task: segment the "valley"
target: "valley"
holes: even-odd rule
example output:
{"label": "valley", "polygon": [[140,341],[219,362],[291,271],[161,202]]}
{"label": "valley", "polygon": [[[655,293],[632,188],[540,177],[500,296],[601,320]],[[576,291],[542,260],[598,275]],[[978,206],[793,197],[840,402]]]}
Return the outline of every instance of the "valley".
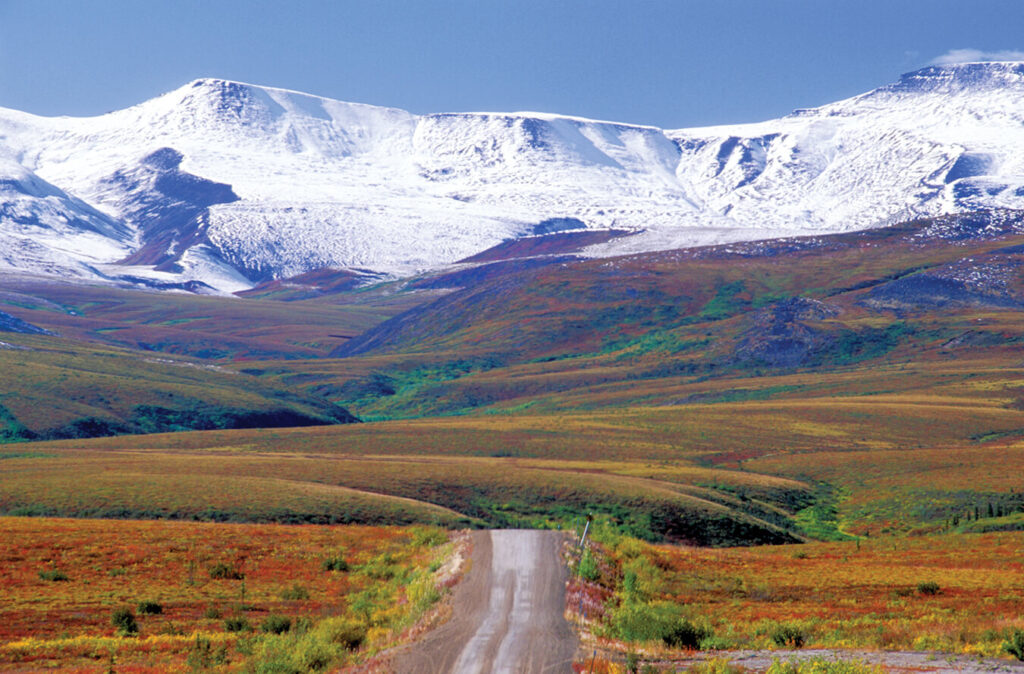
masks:
{"label": "valley", "polygon": [[[7,278],[0,297],[14,332],[4,332],[4,445],[0,445],[0,512],[21,528],[98,518],[164,522],[166,526],[328,526],[579,529],[587,517],[595,522],[591,585],[569,586],[569,598],[592,595],[597,603],[578,626],[611,666],[636,648],[666,668],[680,645],[651,632],[630,632],[623,611],[705,626],[702,649],[773,648],[771,626],[797,624],[807,646],[830,648],[926,649],[997,657],[1015,630],[1024,506],[1019,304],[1024,300],[1019,269],[1024,219],[1014,211],[986,211],[861,232],[601,259],[514,258],[351,289],[327,275],[273,286],[265,297],[225,298]],[[854,564],[836,588],[807,589],[789,574],[819,558],[836,570],[841,558]],[[965,559],[949,557],[966,550],[1001,570],[981,592],[964,578]],[[844,605],[842,588],[865,584],[850,629],[829,622]],[[935,565],[880,576],[878,569],[918,549]],[[927,611],[909,596],[934,577],[944,591]],[[718,569],[699,600],[687,594],[706,568]],[[219,627],[191,628],[221,644]],[[966,620],[976,627],[956,637],[952,624]],[[27,650],[9,647],[6,656],[23,663]],[[113,647],[123,658],[135,658],[127,642]],[[829,596],[822,614],[807,608]],[[629,572],[645,590],[629,590]],[[37,638],[28,626],[16,638]],[[82,626],[80,634],[111,631]]]}
{"label": "valley", "polygon": [[[539,113],[411,113],[225,80],[204,78],[137,106],[93,118],[47,118],[0,109],[0,585],[0,669],[7,671],[400,671],[401,653],[434,652],[449,664],[465,653],[528,652],[510,638],[541,622],[557,633],[557,667],[593,672],[874,672],[869,663],[743,664],[743,658],[825,649],[834,654],[914,652],[913,664],[890,671],[946,671],[939,660],[1018,672],[1024,647],[1024,194],[1020,158],[1024,66],[1017,62],[930,66],[862,95],[757,124],[671,130]],[[544,614],[529,618],[531,585],[515,540],[544,558]],[[452,619],[459,586],[485,596],[491,585],[500,615]]]}

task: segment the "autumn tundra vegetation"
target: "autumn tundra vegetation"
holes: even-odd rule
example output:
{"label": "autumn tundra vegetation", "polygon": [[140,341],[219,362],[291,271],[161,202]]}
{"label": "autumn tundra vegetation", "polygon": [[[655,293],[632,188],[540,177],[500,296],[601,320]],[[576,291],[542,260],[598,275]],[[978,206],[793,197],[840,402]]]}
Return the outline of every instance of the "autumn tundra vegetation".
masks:
{"label": "autumn tundra vegetation", "polygon": [[[602,260],[499,261],[501,273],[474,266],[356,289],[292,282],[229,299],[3,279],[2,311],[45,331],[0,334],[0,487],[4,601],[0,608],[0,667],[7,669],[305,671],[384,663],[390,650],[442,614],[456,530],[490,527],[579,528],[591,518],[590,545],[572,553],[566,612],[585,637],[579,665],[597,671],[734,671],[727,654],[739,650],[915,651],[1017,660],[1024,656],[1024,384],[1020,368],[1024,328],[1023,236],[1014,233],[1019,214],[987,212],[857,233],[657,253]],[[771,671],[866,671],[871,664],[793,663],[782,657]],[[693,664],[692,652],[719,654]]]}
{"label": "autumn tundra vegetation", "polygon": [[5,545],[2,579],[4,598],[0,659],[4,669],[109,668],[118,671],[174,671],[220,669],[275,671],[312,671],[364,663],[399,640],[435,604],[449,579],[438,573],[451,548],[445,531],[432,527],[296,526],[157,521],[72,520],[51,518],[1,518],[0,525]]}

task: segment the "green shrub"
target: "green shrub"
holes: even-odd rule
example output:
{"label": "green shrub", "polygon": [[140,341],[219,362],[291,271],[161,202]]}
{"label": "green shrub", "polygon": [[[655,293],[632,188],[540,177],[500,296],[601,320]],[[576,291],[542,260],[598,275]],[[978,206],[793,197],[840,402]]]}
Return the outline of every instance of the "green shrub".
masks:
{"label": "green shrub", "polygon": [[227,648],[224,644],[214,648],[210,640],[201,636],[197,632],[195,641],[189,651],[186,661],[186,665],[193,671],[204,671],[211,668],[225,664],[227,661]]}
{"label": "green shrub", "polygon": [[695,625],[687,620],[680,620],[673,625],[661,636],[665,644],[673,648],[696,650],[700,648],[702,640],[711,636],[710,630],[700,626]]}
{"label": "green shrub", "polygon": [[60,582],[69,581],[69,577],[62,570],[56,569],[51,569],[49,570],[39,571],[38,575],[41,580],[56,582]]}
{"label": "green shrub", "polygon": [[292,659],[302,672],[318,672],[327,670],[331,665],[335,655],[327,645],[307,634],[292,651]]}
{"label": "green shrub", "polygon": [[225,629],[229,632],[247,632],[253,630],[247,619],[239,616],[240,617],[232,617],[225,620]]}
{"label": "green shrub", "polygon": [[132,636],[137,634],[139,630],[135,617],[131,609],[126,607],[122,607],[115,610],[112,615],[111,621],[119,636]]}
{"label": "green shrub", "polygon": [[222,612],[218,608],[214,607],[208,607],[204,613],[204,618],[209,619],[218,619],[222,618]]}
{"label": "green shrub", "polygon": [[773,642],[778,646],[782,647],[789,646],[797,649],[802,648],[806,640],[806,636],[804,631],[800,626],[791,624],[778,625],[771,631],[770,636]]}
{"label": "green shrub", "polygon": [[627,603],[614,610],[611,615],[610,628],[613,637],[629,642],[663,641],[666,636],[671,634],[680,620],[680,607],[667,602],[658,602],[653,604]]}
{"label": "green shrub", "polygon": [[918,594],[929,596],[937,595],[940,591],[940,586],[935,582],[928,581],[924,582],[920,582],[917,587]]}
{"label": "green shrub", "polygon": [[245,578],[244,574],[234,566],[226,563],[220,562],[210,567],[208,571],[210,578],[215,579],[240,580]]}
{"label": "green shrub", "polygon": [[1007,640],[1003,644],[1003,649],[1008,653],[1014,656],[1019,660],[1024,661],[1024,631],[1020,630],[1014,630]]}
{"label": "green shrub", "polygon": [[155,615],[163,613],[163,608],[161,604],[153,601],[141,601],[138,605],[138,612],[141,614]]}
{"label": "green shrub", "polygon": [[262,621],[260,627],[261,631],[270,634],[282,634],[288,632],[292,626],[292,621],[289,617],[273,614],[271,614]]}
{"label": "green shrub", "polygon": [[384,553],[374,558],[368,562],[360,566],[359,570],[367,577],[374,580],[387,581],[396,577],[400,571],[399,567],[395,564],[393,556],[389,553]]}
{"label": "green shrub", "polygon": [[417,609],[421,611],[426,609],[435,603],[441,598],[441,594],[435,586],[430,576],[424,576],[415,580],[408,585],[406,589],[407,598]]}
{"label": "green shrub", "polygon": [[339,554],[339,555],[325,559],[322,564],[322,568],[326,571],[335,571],[346,572],[350,570],[350,566],[343,556]]}
{"label": "green shrub", "polygon": [[592,555],[589,549],[586,549],[579,563],[579,575],[584,579],[590,581],[596,581],[600,576],[600,571],[596,561]]}
{"label": "green shrub", "polygon": [[365,640],[367,633],[367,626],[364,622],[349,618],[328,618],[318,623],[315,628],[315,635],[321,640],[327,643],[339,645],[348,650],[353,651],[359,648]]}
{"label": "green shrub", "polygon": [[412,540],[415,545],[425,547],[434,547],[446,543],[448,540],[447,533],[440,529],[431,527],[415,527],[412,531]]}
{"label": "green shrub", "polygon": [[307,588],[295,582],[292,587],[282,591],[281,596],[282,600],[291,601],[305,600],[309,598],[309,593]]}

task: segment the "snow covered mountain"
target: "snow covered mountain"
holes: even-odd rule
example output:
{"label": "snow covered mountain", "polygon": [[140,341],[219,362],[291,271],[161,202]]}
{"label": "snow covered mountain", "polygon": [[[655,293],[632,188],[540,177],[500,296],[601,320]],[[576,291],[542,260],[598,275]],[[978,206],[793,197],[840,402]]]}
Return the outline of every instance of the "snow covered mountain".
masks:
{"label": "snow covered mountain", "polygon": [[87,278],[131,277],[165,285],[199,281],[226,292],[323,267],[362,268],[397,275],[455,262],[505,240],[568,227],[615,228],[639,232],[587,250],[602,255],[806,233],[860,229],[902,219],[990,207],[1024,208],[1024,63],[977,63],[927,68],[904,76],[896,83],[847,100],[757,124],[673,130],[534,113],[473,113],[416,115],[400,110],[341,102],[290,91],[212,79],[199,80],[138,106],[93,118],[44,118],[0,108],[0,268]]}

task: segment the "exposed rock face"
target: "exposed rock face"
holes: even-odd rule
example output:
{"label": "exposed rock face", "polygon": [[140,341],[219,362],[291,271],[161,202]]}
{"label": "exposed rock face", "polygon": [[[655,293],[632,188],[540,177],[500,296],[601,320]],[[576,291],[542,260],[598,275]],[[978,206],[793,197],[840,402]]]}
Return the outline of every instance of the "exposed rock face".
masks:
{"label": "exposed rock face", "polygon": [[978,259],[961,260],[949,265],[899,278],[871,289],[862,304],[876,310],[889,310],[899,312],[911,312],[970,306],[1012,309],[1024,306],[1024,289],[1020,280],[1024,259],[1015,254],[991,254]]}
{"label": "exposed rock face", "polygon": [[0,311],[0,331],[27,334],[38,334],[53,335],[55,333],[26,322],[5,312]]}
{"label": "exposed rock face", "polygon": [[743,333],[734,353],[735,358],[740,361],[762,362],[766,365],[774,367],[794,367],[803,364],[810,355],[829,344],[832,338],[828,332],[813,324],[838,315],[836,308],[816,300],[794,297],[762,308],[753,317],[753,327]]}

